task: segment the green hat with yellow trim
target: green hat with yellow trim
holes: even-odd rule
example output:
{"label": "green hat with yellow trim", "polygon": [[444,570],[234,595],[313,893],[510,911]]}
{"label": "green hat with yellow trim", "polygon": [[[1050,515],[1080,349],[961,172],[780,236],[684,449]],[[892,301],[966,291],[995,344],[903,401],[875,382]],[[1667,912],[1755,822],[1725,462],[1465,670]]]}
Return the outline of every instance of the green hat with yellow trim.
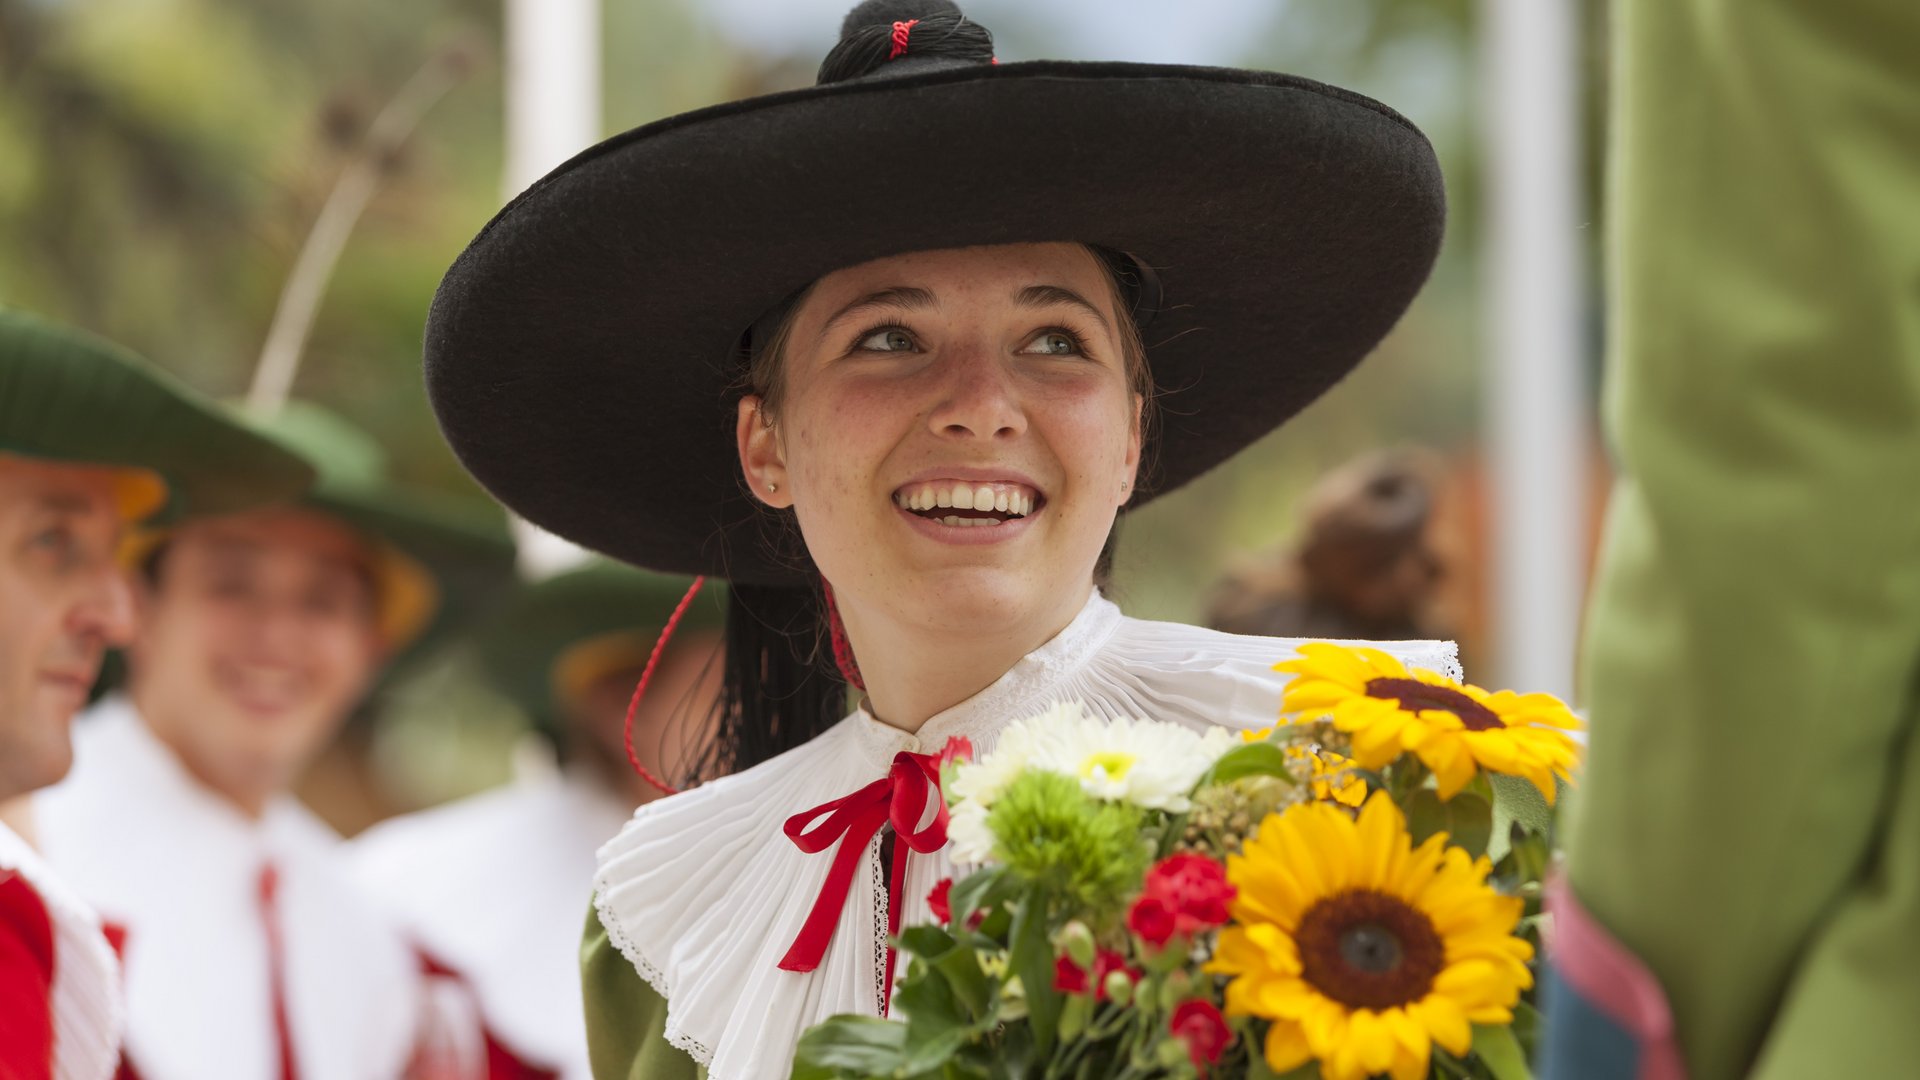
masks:
{"label": "green hat with yellow trim", "polygon": [[[566,696],[607,672],[644,665],[671,614],[692,585],[692,578],[660,574],[597,558],[579,567],[537,583],[523,584],[474,635],[473,644],[486,678],[496,689],[520,706],[546,735],[559,735],[559,707]],[[710,579],[686,610],[675,632],[723,629],[726,604],[725,584]]]}
{"label": "green hat with yellow trim", "polygon": [[133,353],[101,338],[16,309],[0,308],[0,455],[127,469],[120,500],[129,520],[142,520],[163,509],[171,515],[222,513],[299,497],[314,481],[315,471],[300,457],[235,421],[229,412]]}
{"label": "green hat with yellow trim", "polygon": [[390,479],[386,453],[372,437],[332,411],[308,402],[291,401],[268,418],[248,417],[248,423],[297,451],[317,468],[318,480],[302,503],[340,520],[374,540],[379,556],[376,572],[382,636],[393,646],[418,654],[484,611],[513,580],[515,550],[503,511],[494,503],[406,486]]}

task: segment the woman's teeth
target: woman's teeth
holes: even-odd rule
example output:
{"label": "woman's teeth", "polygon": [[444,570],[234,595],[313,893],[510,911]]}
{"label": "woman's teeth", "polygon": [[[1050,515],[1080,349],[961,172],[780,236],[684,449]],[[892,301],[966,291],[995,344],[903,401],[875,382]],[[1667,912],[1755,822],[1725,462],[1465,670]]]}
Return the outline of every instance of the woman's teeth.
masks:
{"label": "woman's teeth", "polygon": [[[895,502],[903,508],[916,512],[948,508],[992,512],[1015,517],[1031,514],[1037,501],[1037,492],[1020,484],[976,484],[961,482],[938,481],[904,488],[895,494]],[[997,519],[954,516],[932,517],[946,524],[999,524]]]}

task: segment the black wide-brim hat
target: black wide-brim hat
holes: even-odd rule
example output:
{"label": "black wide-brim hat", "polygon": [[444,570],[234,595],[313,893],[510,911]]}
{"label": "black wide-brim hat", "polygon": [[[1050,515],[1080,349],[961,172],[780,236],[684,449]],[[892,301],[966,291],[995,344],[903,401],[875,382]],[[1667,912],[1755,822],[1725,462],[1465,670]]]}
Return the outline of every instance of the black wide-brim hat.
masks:
{"label": "black wide-brim hat", "polygon": [[[1313,80],[1268,72],[1141,63],[995,62],[916,57],[911,49],[863,76],[700,110],[636,128],[579,154],[510,203],[453,264],[434,298],[425,339],[425,384],[449,444],[481,484],[526,519],[584,546],[658,571],[713,574],[750,584],[800,584],[809,571],[768,544],[770,512],[747,494],[737,460],[733,425],[744,374],[743,335],[794,292],[831,271],[908,251],[1065,240],[1127,254],[1158,281],[1144,336],[1162,411],[1134,507],[1200,476],[1299,411],[1350,371],[1394,325],[1428,275],[1441,241],[1445,195],[1435,154],[1420,130],[1384,104]],[[900,5],[868,4],[848,19],[847,40],[865,12],[907,18]]]}

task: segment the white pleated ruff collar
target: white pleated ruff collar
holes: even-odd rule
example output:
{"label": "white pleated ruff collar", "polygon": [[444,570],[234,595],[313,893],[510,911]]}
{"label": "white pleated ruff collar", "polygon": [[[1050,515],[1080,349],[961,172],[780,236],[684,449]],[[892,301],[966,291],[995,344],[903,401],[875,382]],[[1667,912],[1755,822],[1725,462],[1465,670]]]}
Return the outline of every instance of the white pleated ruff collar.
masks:
{"label": "white pleated ruff collar", "polygon": [[[1305,640],[1232,635],[1191,626],[1129,618],[1096,592],[1072,623],[979,694],[929,719],[917,736],[883,724],[861,709],[802,746],[747,770],[640,808],[617,836],[600,849],[594,904],[611,941],[668,1004],[666,1039],[708,1068],[710,1080],[760,1080],[788,1076],[795,1043],[806,1028],[836,1013],[880,1013],[887,924],[885,873],[876,842],[869,844],[821,965],[805,975],[777,967],[813,907],[832,861],[831,852],[804,854],[781,831],[788,817],[849,794],[885,775],[897,752],[933,753],[954,735],[967,737],[979,755],[991,750],[1002,728],[1063,699],[1078,700],[1097,715],[1143,717],[1195,727],[1259,728],[1274,723],[1286,677],[1271,670]],[[902,895],[905,924],[932,921],[926,895],[956,868],[945,850],[911,858]],[[1450,641],[1369,643],[1413,666],[1460,677],[1456,645]]]}

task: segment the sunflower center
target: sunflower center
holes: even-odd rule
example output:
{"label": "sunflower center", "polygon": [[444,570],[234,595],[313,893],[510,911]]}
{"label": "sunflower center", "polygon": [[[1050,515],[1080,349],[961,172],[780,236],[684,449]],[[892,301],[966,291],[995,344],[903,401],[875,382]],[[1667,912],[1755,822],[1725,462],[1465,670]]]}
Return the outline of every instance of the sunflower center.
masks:
{"label": "sunflower center", "polygon": [[1429,918],[1402,899],[1372,890],[1351,890],[1323,898],[1304,914],[1294,934],[1300,952],[1303,978],[1324,995],[1350,1008],[1381,1010],[1412,1003],[1426,996],[1444,965],[1444,944]]}
{"label": "sunflower center", "polygon": [[1137,759],[1135,755],[1114,751],[1102,751],[1090,755],[1083,761],[1080,772],[1083,778],[1118,782],[1124,779]]}
{"label": "sunflower center", "polygon": [[1476,731],[1504,728],[1505,724],[1497,714],[1461,691],[1408,678],[1374,678],[1366,684],[1365,693],[1372,698],[1397,701],[1404,711],[1432,710],[1450,712],[1458,718],[1466,729]]}

